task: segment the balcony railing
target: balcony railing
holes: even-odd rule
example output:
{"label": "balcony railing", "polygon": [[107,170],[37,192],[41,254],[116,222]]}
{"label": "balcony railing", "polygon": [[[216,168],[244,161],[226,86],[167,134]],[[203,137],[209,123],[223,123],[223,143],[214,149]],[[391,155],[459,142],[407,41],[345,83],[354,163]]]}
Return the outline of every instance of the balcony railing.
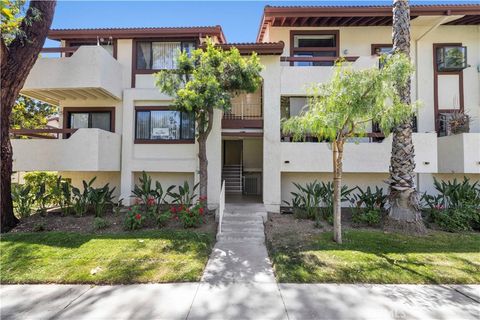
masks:
{"label": "balcony railing", "polygon": [[22,128],[20,129],[10,129],[10,133],[12,138],[28,137],[28,138],[53,139],[68,138],[71,134],[75,133],[78,129],[68,129],[52,128],[32,129],[28,129]]}
{"label": "balcony railing", "polygon": [[291,56],[287,57],[282,57],[280,58],[282,62],[288,62],[292,63],[297,62],[333,62],[333,63],[342,59],[343,59],[350,62],[354,62],[360,57],[358,56],[354,56],[334,57],[294,57]]}
{"label": "balcony railing", "polygon": [[[372,132],[364,134],[360,134],[355,138],[351,138],[354,139],[365,139],[368,143],[375,142],[381,142],[384,140],[385,136],[383,133],[379,132]],[[307,135],[303,140],[297,141],[293,141],[292,135],[281,134],[281,141],[284,142],[330,142],[326,140],[323,140],[319,141],[318,137]]]}
{"label": "balcony railing", "polygon": [[262,119],[262,103],[246,103],[240,102],[242,103],[238,103],[232,104],[231,111],[224,113],[223,119],[236,120],[251,120]]}

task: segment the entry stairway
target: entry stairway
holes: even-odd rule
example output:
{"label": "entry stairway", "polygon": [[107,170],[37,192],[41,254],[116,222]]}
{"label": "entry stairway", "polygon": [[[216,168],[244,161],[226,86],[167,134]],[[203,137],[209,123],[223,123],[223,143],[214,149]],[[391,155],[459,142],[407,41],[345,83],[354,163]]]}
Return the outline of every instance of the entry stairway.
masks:
{"label": "entry stairway", "polygon": [[267,283],[276,284],[271,262],[268,256],[265,244],[264,223],[267,218],[267,213],[263,204],[226,204],[222,222],[221,231],[217,236],[217,241],[203,274],[202,281],[216,285],[234,283]]}
{"label": "entry stairway", "polygon": [[242,182],[242,170],[241,165],[224,165],[222,172],[222,180],[225,180],[225,193],[230,194],[241,194],[243,189]]}

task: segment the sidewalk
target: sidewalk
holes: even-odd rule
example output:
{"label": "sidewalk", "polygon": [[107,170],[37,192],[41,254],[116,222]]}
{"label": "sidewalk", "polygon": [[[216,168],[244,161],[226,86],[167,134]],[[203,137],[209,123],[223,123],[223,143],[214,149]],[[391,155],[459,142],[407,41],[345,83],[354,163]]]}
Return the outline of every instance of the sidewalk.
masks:
{"label": "sidewalk", "polygon": [[391,319],[480,319],[480,286],[388,285],[288,284],[244,283],[212,285],[207,283],[180,283],[178,284],[157,284],[106,286],[68,285],[5,285],[0,288],[1,319],[199,319]]}

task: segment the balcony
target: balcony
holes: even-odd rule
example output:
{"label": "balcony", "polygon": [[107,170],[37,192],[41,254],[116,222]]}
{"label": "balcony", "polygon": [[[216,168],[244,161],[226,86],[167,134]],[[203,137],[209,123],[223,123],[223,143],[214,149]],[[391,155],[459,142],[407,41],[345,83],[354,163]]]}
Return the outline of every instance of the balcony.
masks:
{"label": "balcony", "polygon": [[[333,168],[331,144],[322,142],[281,142],[281,167],[282,172],[332,172]],[[389,168],[391,151],[392,137],[391,135],[380,142],[368,142],[368,138],[359,138],[357,142],[349,142],[344,145],[344,152],[343,171],[355,173],[361,172],[368,173],[389,173]],[[437,172],[437,155],[436,133],[413,133],[413,139],[415,150],[415,157],[416,167],[415,172],[420,173],[430,173]]]}
{"label": "balcony", "polygon": [[[321,83],[329,81],[336,67],[334,66],[291,66],[289,63],[301,60],[301,62],[312,61],[328,61],[332,62],[338,59],[338,57],[317,57],[313,58],[295,57],[282,57],[281,84],[281,95],[306,95],[306,88],[313,83]],[[378,65],[378,56],[362,56],[358,57],[342,57],[351,63],[352,67],[359,70],[369,68]]]}
{"label": "balcony", "polygon": [[[99,46],[81,46],[75,51],[71,57],[49,58],[39,58],[32,69],[20,94],[33,98],[55,105],[59,105],[63,100],[86,100],[109,99],[120,100],[122,96],[122,76],[120,64],[103,48]],[[61,50],[66,48],[58,48],[59,51],[66,52]]]}
{"label": "balcony", "polygon": [[480,133],[464,133],[462,134],[458,134],[441,137],[438,138],[438,172],[443,173],[469,173],[480,174]]}
{"label": "balcony", "polygon": [[263,129],[263,121],[262,98],[261,90],[256,91],[258,92],[240,95],[232,99],[230,111],[224,113],[222,121],[222,129]]}
{"label": "balcony", "polygon": [[[48,129],[26,130],[12,130],[12,134],[21,135],[35,136],[37,139],[12,139],[13,155],[13,171],[32,171],[36,170],[45,171],[120,171],[120,160],[121,138],[119,134],[109,132],[99,129]],[[61,134],[66,135],[72,133],[68,139],[60,139]]]}

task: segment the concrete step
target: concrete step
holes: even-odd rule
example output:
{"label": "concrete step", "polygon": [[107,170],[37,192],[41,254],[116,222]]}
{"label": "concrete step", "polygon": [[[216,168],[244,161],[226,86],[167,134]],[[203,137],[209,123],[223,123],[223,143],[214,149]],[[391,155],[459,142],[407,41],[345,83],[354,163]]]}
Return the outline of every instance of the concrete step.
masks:
{"label": "concrete step", "polygon": [[223,233],[229,233],[227,234],[234,233],[263,233],[264,231],[263,227],[258,227],[257,225],[253,224],[242,224],[241,228],[237,226],[233,227],[230,225],[223,225],[222,230]]}
{"label": "concrete step", "polygon": [[262,217],[258,216],[247,217],[241,216],[224,216],[222,221],[223,223],[222,227],[227,225],[230,223],[239,223],[246,224],[259,225],[263,227],[263,221]]}
{"label": "concrete step", "polygon": [[222,232],[222,233],[218,235],[217,239],[220,240],[252,240],[263,241],[265,240],[265,236],[263,232]]}

